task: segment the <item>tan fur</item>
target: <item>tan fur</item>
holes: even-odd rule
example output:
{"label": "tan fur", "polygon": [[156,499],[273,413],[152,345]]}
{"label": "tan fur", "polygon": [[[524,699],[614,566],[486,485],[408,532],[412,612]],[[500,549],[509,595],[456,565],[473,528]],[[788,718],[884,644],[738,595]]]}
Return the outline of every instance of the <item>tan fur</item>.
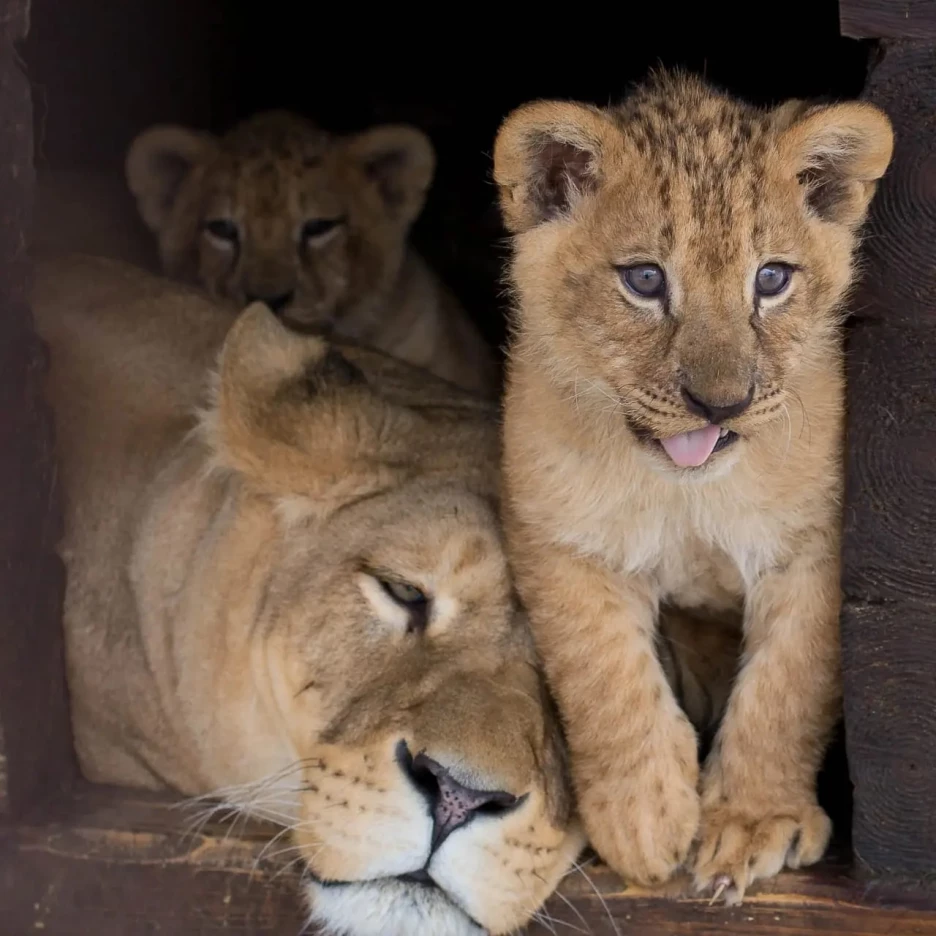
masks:
{"label": "tan fur", "polygon": [[[82,769],[94,781],[222,796],[236,806],[288,825],[312,875],[307,890],[316,920],[341,932],[405,936],[423,930],[455,936],[478,932],[465,912],[496,934],[523,925],[568,869],[583,842],[572,808],[558,723],[552,715],[527,625],[515,605],[497,518],[499,446],[494,406],[381,354],[297,334],[284,327],[259,303],[235,319],[194,291],[109,260],[77,257],[38,265],[33,303],[40,332],[52,350],[48,394],[54,407],[67,512],[62,552],[68,571],[65,626],[75,742]],[[448,895],[395,879],[426,864],[432,823],[426,801],[397,760],[402,740],[413,756],[425,751],[465,786],[526,797],[511,811],[481,816],[455,830],[434,854],[428,870]],[[379,579],[409,583],[431,597],[425,628],[379,584]],[[315,879],[362,883],[322,887]]]}
{"label": "tan fur", "polygon": [[[177,126],[155,126],[141,133],[128,149],[126,176],[145,223],[156,233],[164,270],[172,277],[201,284],[216,298],[231,300],[237,310],[255,299],[269,302],[292,326],[326,331],[372,346],[430,371],[469,390],[495,394],[499,377],[493,354],[460,304],[407,242],[410,227],[420,213],[435,170],[435,154],[429,138],[412,126],[379,126],[349,138],[335,138],[297,115],[275,111],[258,114],[219,137]],[[233,241],[212,233],[211,222],[232,224]]]}
{"label": "tan fur", "polygon": [[[757,111],[685,76],[660,75],[618,107],[603,109],[566,102],[534,102],[510,114],[498,134],[494,170],[514,248],[510,277],[516,293],[516,327],[510,357],[504,433],[509,555],[567,728],[574,779],[587,831],[600,854],[625,877],[647,885],[668,879],[688,858],[700,889],[727,875],[729,901],[739,901],[752,880],[820,859],[829,837],[829,821],[816,802],[815,777],[839,708],[839,554],[843,416],[842,301],[853,278],[852,252],[869,202],[891,156],[892,132],[886,116],[866,103],[814,106],[794,100],[771,112]],[[700,776],[696,732],[667,685],[653,639],[661,607],[738,627],[744,643],[736,674],[720,665],[710,671],[721,691],[687,689],[704,721],[729,698],[714,745]],[[714,405],[729,405],[755,388],[749,408],[722,423],[739,437],[700,467],[679,469],[656,441],[707,425],[683,400],[681,386]],[[666,272],[667,293],[658,300],[636,297],[618,274],[621,266],[656,263]],[[786,294],[754,300],[754,277],[761,264],[780,260],[796,266]]]}

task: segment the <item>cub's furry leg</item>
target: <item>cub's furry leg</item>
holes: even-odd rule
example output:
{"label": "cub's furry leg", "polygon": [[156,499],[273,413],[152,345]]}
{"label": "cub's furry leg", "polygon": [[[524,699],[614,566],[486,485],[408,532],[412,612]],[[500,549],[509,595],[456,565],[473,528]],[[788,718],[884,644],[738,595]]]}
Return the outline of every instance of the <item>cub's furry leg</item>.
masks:
{"label": "cub's furry leg", "polygon": [[538,645],[567,726],[573,778],[587,835],[603,859],[624,878],[646,886],[663,882],[685,861],[697,830],[699,817],[697,738],[694,729],[676,701],[654,649],[656,596],[649,582],[641,578],[621,579],[595,561],[574,555],[559,546],[524,542],[520,528],[514,527],[514,551],[520,590],[535,628]]}
{"label": "cub's furry leg", "polygon": [[727,903],[740,903],[747,887],[756,879],[774,876],[784,865],[794,868],[816,862],[822,857],[831,833],[831,821],[817,803],[815,784],[822,757],[839,711],[840,692],[838,622],[840,598],[838,552],[821,542],[806,545],[786,568],[764,575],[749,594],[746,611],[744,661],[703,775],[702,790],[703,817],[694,871],[698,889],[710,888],[716,879],[731,880],[724,894]]}

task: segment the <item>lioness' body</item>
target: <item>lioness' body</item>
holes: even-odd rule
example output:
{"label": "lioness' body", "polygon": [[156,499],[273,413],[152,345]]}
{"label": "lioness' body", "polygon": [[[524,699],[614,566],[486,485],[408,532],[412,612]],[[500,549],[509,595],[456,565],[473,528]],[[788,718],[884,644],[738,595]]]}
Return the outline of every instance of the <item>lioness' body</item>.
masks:
{"label": "lioness' body", "polygon": [[[259,303],[236,318],[189,289],[115,262],[81,256],[38,265],[34,298],[36,321],[52,352],[48,391],[55,412],[65,503],[63,552],[68,574],[64,618],[75,743],[83,771],[94,781],[206,794],[221,790],[234,805],[289,825],[307,868],[307,890],[315,919],[352,936],[407,936],[423,924],[442,936],[508,932],[526,921],[567,869],[582,844],[565,779],[563,748],[526,627],[514,604],[494,506],[498,496],[498,437],[492,405],[381,354],[288,331]],[[428,888],[410,875],[427,875],[439,888]]]}
{"label": "lioness' body", "polygon": [[[841,303],[853,278],[852,254],[868,202],[891,154],[888,119],[867,104],[814,107],[796,101],[763,113],[719,94],[693,78],[662,76],[615,109],[539,101],[508,116],[495,148],[495,172],[507,225],[515,235],[511,279],[517,298],[517,329],[510,355],[504,426],[506,511],[512,566],[567,727],[574,779],[587,832],[600,854],[624,876],[646,884],[664,881],[689,858],[699,888],[713,885],[737,901],[752,880],[819,859],[828,841],[830,825],[815,796],[815,775],[838,711],[839,524],[842,487],[843,363],[840,342]],[[725,714],[700,777],[696,733],[669,690],[653,639],[659,621],[672,608],[743,635],[744,650],[716,705]]]}
{"label": "lioness' body", "polygon": [[[207,768],[199,750],[202,727],[184,709],[192,702],[184,693],[164,692],[160,673],[177,669],[166,656],[167,646],[143,633],[128,560],[139,535],[140,512],[162,466],[193,426],[194,410],[204,396],[206,377],[232,319],[206,301],[122,265],[68,260],[39,267],[34,298],[36,322],[54,357],[49,389],[56,416],[56,434],[66,495],[66,517],[62,553],[67,565],[66,628],[74,737],[83,772],[94,781],[158,788],[170,785],[189,795],[222,786],[216,771]],[[196,659],[222,662],[203,634],[191,635],[203,645],[193,648]]]}
{"label": "lioness' body", "polygon": [[435,157],[430,140],[411,126],[379,126],[349,138],[336,138],[295,114],[275,111],[254,116],[220,137],[179,127],[157,125],[136,137],[127,155],[127,179],[145,222],[157,236],[163,269],[171,277],[200,284],[216,299],[230,301],[236,310],[257,299],[265,302],[293,326],[325,330],[379,349],[469,389],[493,396],[498,387],[498,370],[491,350],[460,303],[408,242],[409,228],[421,212],[434,173]]}

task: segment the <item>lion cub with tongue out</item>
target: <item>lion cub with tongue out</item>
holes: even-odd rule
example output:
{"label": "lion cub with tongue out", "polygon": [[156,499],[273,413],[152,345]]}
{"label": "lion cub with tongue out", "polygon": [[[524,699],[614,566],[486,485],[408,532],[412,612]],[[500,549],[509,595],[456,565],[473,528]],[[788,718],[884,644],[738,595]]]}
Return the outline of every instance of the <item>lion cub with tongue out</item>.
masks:
{"label": "lion cub with tongue out", "polygon": [[[503,215],[514,240],[510,277],[517,304],[505,406],[505,506],[514,571],[566,726],[577,793],[588,833],[599,854],[625,878],[647,886],[686,868],[697,886],[739,902],[752,881],[819,860],[829,840],[830,822],[816,801],[816,775],[840,705],[838,628],[843,416],[842,302],[854,277],[852,256],[869,203],[892,154],[892,131],[886,115],[866,103],[815,105],[794,100],[764,112],[727,97],[694,78],[662,73],[613,109],[539,100],[509,114],[495,141],[495,171]],[[713,655],[741,644],[731,667],[713,667],[710,684],[688,687],[656,625],[663,614],[711,631]],[[715,731],[711,750],[700,768],[697,733]]]}

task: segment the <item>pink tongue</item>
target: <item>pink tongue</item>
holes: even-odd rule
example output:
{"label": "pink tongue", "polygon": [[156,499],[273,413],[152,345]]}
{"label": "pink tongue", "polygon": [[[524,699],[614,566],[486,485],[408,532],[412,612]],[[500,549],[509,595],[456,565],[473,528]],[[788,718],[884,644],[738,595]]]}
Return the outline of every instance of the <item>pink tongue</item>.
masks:
{"label": "pink tongue", "polygon": [[674,463],[680,467],[696,467],[702,465],[710,456],[719,438],[720,428],[715,425],[710,425],[701,429],[695,430],[672,437],[659,440]]}

